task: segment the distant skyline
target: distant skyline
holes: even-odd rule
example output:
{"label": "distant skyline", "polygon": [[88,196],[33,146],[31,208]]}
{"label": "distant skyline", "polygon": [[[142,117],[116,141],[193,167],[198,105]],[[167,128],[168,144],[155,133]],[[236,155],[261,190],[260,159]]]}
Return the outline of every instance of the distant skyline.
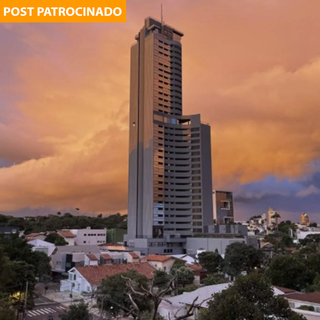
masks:
{"label": "distant skyline", "polygon": [[320,106],[320,44],[317,37],[320,32],[319,1],[287,0],[202,0],[195,2],[190,0],[162,1],[133,0],[127,3],[127,24],[0,24],[0,204],[0,213],[21,214],[66,211],[71,208],[80,207],[79,213],[125,213],[127,208],[129,81],[130,46],[134,41],[134,33],[141,28],[146,16],[160,17],[160,4],[163,3],[165,22],[184,32],[182,57],[183,61],[183,107],[186,114],[201,113],[203,121],[210,124],[212,133],[213,189],[233,191],[235,202],[235,219],[244,220],[251,216],[264,213],[272,206],[285,219],[299,220],[301,212],[307,212],[311,221],[320,222]]}

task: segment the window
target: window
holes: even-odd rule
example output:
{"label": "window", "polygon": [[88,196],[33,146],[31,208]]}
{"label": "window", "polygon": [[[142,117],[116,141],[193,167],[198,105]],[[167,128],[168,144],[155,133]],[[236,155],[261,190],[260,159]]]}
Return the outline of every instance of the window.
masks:
{"label": "window", "polygon": [[74,273],[69,273],[69,280],[71,281],[75,281],[76,279],[76,274]]}

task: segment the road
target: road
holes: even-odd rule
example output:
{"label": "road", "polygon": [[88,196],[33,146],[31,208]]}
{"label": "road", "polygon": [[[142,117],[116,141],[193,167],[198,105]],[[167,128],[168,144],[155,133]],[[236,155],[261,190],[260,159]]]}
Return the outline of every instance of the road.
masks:
{"label": "road", "polygon": [[49,316],[51,315],[53,320],[60,320],[59,315],[63,313],[68,309],[67,307],[62,305],[63,304],[49,304],[47,305],[42,305],[34,307],[32,310],[28,310],[26,319],[39,320],[46,320],[50,319]]}
{"label": "road", "polygon": [[[43,296],[39,296],[39,297],[35,299],[35,305],[36,305],[32,310],[28,310],[27,313],[26,320],[46,320],[50,319],[49,316],[52,316],[52,320],[60,320],[60,319],[59,315],[64,313],[65,312],[69,310],[68,306],[56,302],[47,298],[47,297]],[[90,313],[92,314],[92,320],[97,320],[101,319],[100,316],[99,310],[97,308],[93,308]],[[102,319],[106,319],[104,316]]]}

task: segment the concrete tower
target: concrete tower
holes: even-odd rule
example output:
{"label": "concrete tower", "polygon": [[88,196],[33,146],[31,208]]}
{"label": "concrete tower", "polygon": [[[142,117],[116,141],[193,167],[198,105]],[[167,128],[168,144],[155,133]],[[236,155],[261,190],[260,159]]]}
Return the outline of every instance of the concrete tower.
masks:
{"label": "concrete tower", "polygon": [[201,123],[200,115],[182,116],[182,56],[181,39],[183,34],[175,29],[151,18],[146,18],[144,26],[136,37],[136,42],[131,49],[130,111],[129,174],[128,211],[128,226],[127,245],[142,246],[147,242],[140,239],[150,239],[148,246],[160,247],[157,253],[170,252],[178,252],[174,249],[168,251],[167,247],[177,247],[179,240],[198,233],[206,232],[206,226],[212,223],[212,182],[211,159],[210,126]]}

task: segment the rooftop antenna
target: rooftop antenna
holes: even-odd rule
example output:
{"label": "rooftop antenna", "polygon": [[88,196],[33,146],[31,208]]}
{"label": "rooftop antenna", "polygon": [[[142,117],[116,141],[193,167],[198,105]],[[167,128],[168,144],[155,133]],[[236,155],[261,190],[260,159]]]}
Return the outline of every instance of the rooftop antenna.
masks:
{"label": "rooftop antenna", "polygon": [[163,6],[161,3],[161,26],[163,26]]}

